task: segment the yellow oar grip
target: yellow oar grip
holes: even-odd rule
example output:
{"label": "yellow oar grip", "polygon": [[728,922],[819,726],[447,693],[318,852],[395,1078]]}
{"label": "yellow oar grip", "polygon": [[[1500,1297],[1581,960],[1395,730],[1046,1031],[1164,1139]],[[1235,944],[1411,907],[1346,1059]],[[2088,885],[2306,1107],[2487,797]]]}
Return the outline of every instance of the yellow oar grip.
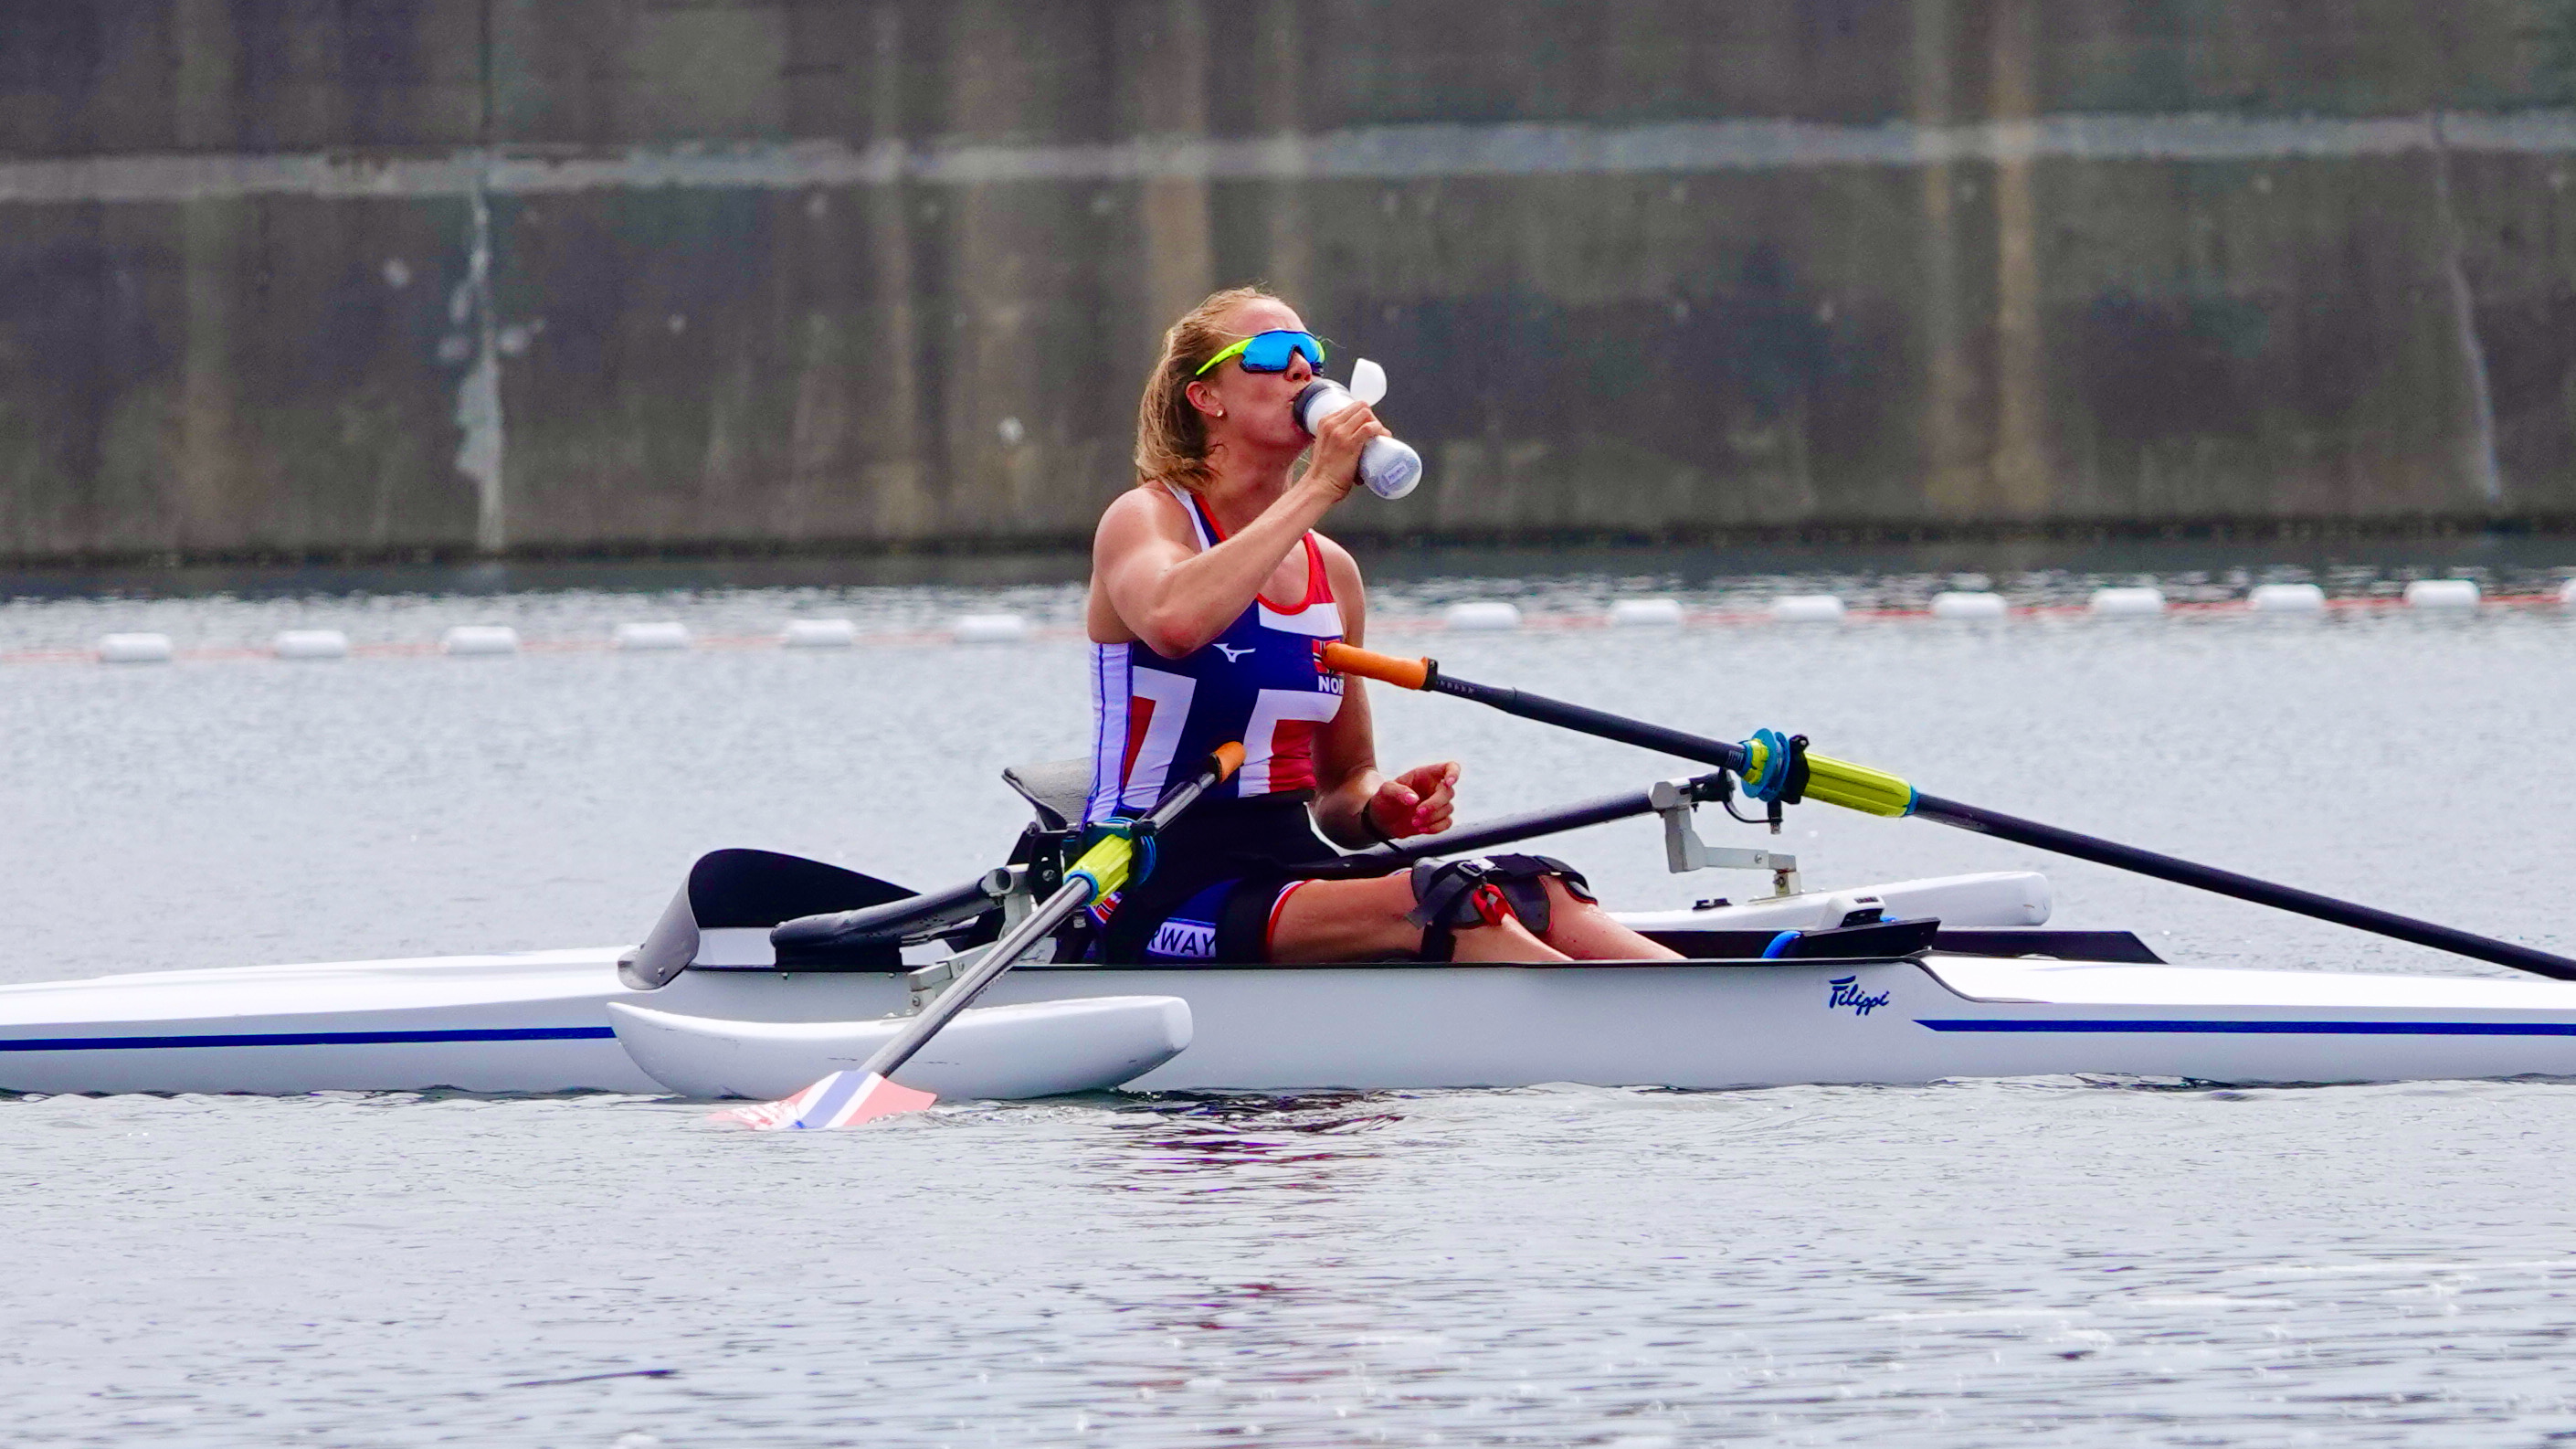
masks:
{"label": "yellow oar grip", "polygon": [[1324,644],[1321,651],[1322,663],[1336,672],[1374,679],[1403,688],[1419,690],[1426,686],[1432,665],[1429,659],[1409,660],[1336,642]]}
{"label": "yellow oar grip", "polygon": [[[1102,899],[1120,890],[1129,880],[1135,857],[1135,845],[1131,836],[1110,834],[1097,842],[1066,870],[1064,879],[1087,878],[1095,885],[1093,900]],[[1232,777],[1242,765],[1246,753],[1241,742],[1220,743],[1210,754],[1217,771],[1210,787]]]}
{"label": "yellow oar grip", "polygon": [[1134,842],[1125,836],[1111,836],[1103,839],[1086,851],[1064,875],[1068,881],[1080,876],[1090,879],[1095,887],[1093,899],[1098,900],[1116,892],[1127,882],[1134,858]]}
{"label": "yellow oar grip", "polygon": [[1908,782],[1885,772],[1811,753],[1806,756],[1808,775],[1804,797],[1883,817],[1903,817],[1911,812],[1915,791]]}

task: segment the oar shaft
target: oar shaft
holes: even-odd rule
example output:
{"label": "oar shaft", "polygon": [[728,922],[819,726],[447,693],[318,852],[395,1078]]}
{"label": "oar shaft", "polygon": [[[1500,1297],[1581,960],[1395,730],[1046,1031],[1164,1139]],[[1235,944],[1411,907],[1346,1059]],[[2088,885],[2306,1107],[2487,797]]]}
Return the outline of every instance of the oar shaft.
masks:
{"label": "oar shaft", "polygon": [[1743,770],[1747,760],[1741,745],[1635,720],[1511,688],[1486,685],[1443,675],[1434,666],[1426,669],[1426,683],[1420,688],[1476,701],[1512,714],[1599,737],[1734,770]]}
{"label": "oar shaft", "polygon": [[921,1011],[908,1025],[868,1060],[863,1070],[882,1077],[889,1076],[911,1059],[933,1036],[1033,947],[1093,899],[1093,884],[1087,877],[1077,877],[1069,881],[1013,929],[1003,935],[973,968]]}
{"label": "oar shaft", "polygon": [[[1320,651],[1326,667],[1407,688],[1448,694],[1544,723],[1717,766],[1740,774],[1749,786],[1779,760],[1755,752],[1771,747],[1734,743],[1669,728],[1506,687],[1488,685],[1443,674],[1435,660],[1401,658],[1333,642]],[[1812,753],[1805,755],[1804,797],[1883,817],[1899,818],[1910,812],[1912,787],[1904,780],[1874,769]]]}
{"label": "oar shaft", "polygon": [[[1132,841],[1103,842],[1123,848],[1113,853],[1109,880],[1100,879],[1091,868],[1100,846],[1069,870],[1064,884],[1017,926],[1004,933],[972,968],[920,1012],[907,1027],[873,1054],[861,1070],[879,1077],[890,1077],[981,993],[1078,910],[1127,881],[1132,862]],[[1222,744],[1208,762],[1183,783],[1172,788],[1141,821],[1142,833],[1160,830],[1238,768],[1244,755],[1239,743]]]}
{"label": "oar shaft", "polygon": [[1403,840],[1350,853],[1332,864],[1340,874],[1377,874],[1427,856],[1467,853],[1588,826],[1652,813],[1656,808],[1649,793],[1640,791],[1482,822],[1444,834]]}
{"label": "oar shaft", "polygon": [[1919,792],[1913,797],[1915,817],[2362,930],[2563,980],[2576,980],[2576,960],[2409,917],[1964,804]]}
{"label": "oar shaft", "polygon": [[[1959,828],[2557,979],[2576,980],[2576,960],[2408,917],[1924,794],[1896,776],[1811,754],[1808,797],[1889,818],[1912,815]],[[1409,688],[1450,694],[1546,723],[1746,773],[1750,759],[1744,747],[1518,691],[1445,676],[1432,659],[1407,660],[1333,643],[1323,650],[1327,666]]]}

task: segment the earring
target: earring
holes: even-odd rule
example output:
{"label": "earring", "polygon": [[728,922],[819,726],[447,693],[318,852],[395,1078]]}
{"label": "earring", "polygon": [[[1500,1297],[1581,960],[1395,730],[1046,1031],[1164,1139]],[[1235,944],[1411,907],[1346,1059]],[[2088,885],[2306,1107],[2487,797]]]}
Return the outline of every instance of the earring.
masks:
{"label": "earring", "polygon": [[1220,419],[1224,418],[1226,415],[1224,411],[1220,410],[1213,414],[1213,416]]}

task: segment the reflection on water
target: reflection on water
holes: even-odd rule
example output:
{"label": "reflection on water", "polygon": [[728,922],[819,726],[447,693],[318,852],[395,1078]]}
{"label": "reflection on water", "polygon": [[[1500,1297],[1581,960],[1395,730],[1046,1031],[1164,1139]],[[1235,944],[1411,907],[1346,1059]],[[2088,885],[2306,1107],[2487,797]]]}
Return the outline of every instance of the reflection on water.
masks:
{"label": "reflection on water", "polygon": [[[1318,1094],[1281,1098],[1239,1094],[1199,1096],[1176,1094],[1149,1102],[1112,1123],[1119,1156],[1108,1166],[1120,1186],[1131,1190],[1179,1190],[1192,1194],[1284,1189],[1328,1192],[1338,1186],[1345,1172],[1378,1156],[1365,1141],[1338,1140],[1383,1130],[1404,1120],[1386,1108],[1393,1100],[1382,1095]],[[1186,1184],[1161,1184],[1163,1178],[1185,1178]]]}
{"label": "reflection on water", "polygon": [[2562,1085],[2480,1084],[2220,1094],[2039,1082],[1683,1094],[1584,1089],[965,1106],[898,1129],[784,1139],[702,1129],[694,1107],[636,1098],[51,1099],[0,1104],[21,1270],[1,1321],[20,1380],[12,1443],[276,1443],[282,1426],[355,1442],[658,1443],[1683,1444],[1747,1438],[1942,1445],[2037,1437],[2074,1443],[2249,1442],[2307,1433],[2336,1442],[2533,1443],[2576,1422],[2556,1377],[2576,1259],[2567,1249],[2576,1091]]}
{"label": "reflection on water", "polygon": [[[2576,1085],[2540,1081],[2214,1092],[2188,1084],[2051,1080],[1715,1093],[1581,1089],[964,1103],[857,1133],[755,1136],[706,1127],[700,1105],[618,1096],[0,1099],[0,1196],[13,1272],[0,1317],[11,1445],[1041,1445],[2537,1443],[2576,1433],[2564,1372],[2576,1257]],[[1024,809],[993,777],[1003,764],[1078,753],[1086,720],[1079,646],[1051,641],[981,650],[729,651],[9,670],[0,687],[0,879],[9,882],[4,981],[137,969],[633,940],[702,849],[764,844],[924,883],[967,878],[1013,839]],[[1787,725],[1959,797],[2567,951],[2576,624],[2550,611],[2465,620],[2384,616],[2317,625],[1752,628],[1442,638],[1458,671],[1721,733]],[[144,618],[195,641],[250,640],[313,619],[394,639],[487,614],[557,638],[597,638],[644,605],[714,635],[821,609],[914,622],[999,596],[1070,617],[1066,580],[789,581],[630,595],[594,575],[560,590],[42,599],[0,606],[0,652]],[[1975,869],[2049,868],[2063,925],[2134,928],[2176,961],[2483,972],[2479,967],[1926,826],[1796,811],[1788,840],[1817,886]],[[1470,811],[1500,813],[1644,784],[1672,762],[1439,700],[1378,695],[1386,757],[1462,759]],[[1677,580],[1718,599],[1822,577],[1893,595],[1975,567],[2016,588],[2048,560],[1814,557],[1774,574],[1701,574],[1637,560],[1551,576],[1531,596],[1595,600]],[[1616,903],[1678,903],[1731,885],[1668,877],[1651,822],[1589,830],[1560,845]],[[1500,587],[1474,569],[1390,579],[1412,606]],[[2159,577],[2292,566],[2166,556]],[[2376,564],[2364,590],[2456,558]],[[2540,546],[2485,565],[2547,577]]]}

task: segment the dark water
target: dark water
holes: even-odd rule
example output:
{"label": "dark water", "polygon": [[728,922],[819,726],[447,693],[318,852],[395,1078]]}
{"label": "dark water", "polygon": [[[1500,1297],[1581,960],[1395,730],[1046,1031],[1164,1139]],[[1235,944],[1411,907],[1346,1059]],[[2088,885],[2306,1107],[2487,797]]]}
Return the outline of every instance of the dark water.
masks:
{"label": "dark water", "polygon": [[[0,1441],[12,1444],[888,1444],[2535,1443],[2575,1431],[2576,1086],[2510,1082],[2248,1092],[2059,1080],[1700,1094],[1595,1089],[955,1106],[878,1130],[780,1140],[708,1129],[694,1107],[636,1098],[0,1099],[0,1198],[11,1277],[0,1310]],[[1014,646],[275,661],[0,665],[0,978],[632,940],[697,851],[730,843],[798,850],[926,885],[985,865],[1018,824],[997,768],[1081,748],[1080,646],[1053,640]],[[1732,735],[1775,724],[1947,794],[2571,952],[2565,897],[2576,789],[2576,620],[2515,609],[2462,620],[2375,613],[2299,622],[2222,618],[1384,636],[1467,673]],[[257,644],[281,626],[340,626],[361,643],[432,640],[446,623],[512,621],[532,638],[602,638],[616,619],[685,617],[704,635],[766,633],[799,613],[907,629],[997,602],[1062,619],[1072,597],[1044,579],[748,587],[415,592],[373,577],[362,592],[30,597],[0,608],[0,653],[162,627],[186,648]],[[2487,969],[1924,825],[1802,810],[1791,826],[1817,885],[2037,864],[2057,880],[2060,924],[2136,927],[2178,961],[2475,972]],[[1680,772],[1672,763],[1439,700],[1378,694],[1386,757],[1463,759],[1471,814],[1517,809]],[[1919,596],[1947,575],[1858,558],[1752,576],[1638,565],[1564,572],[1525,591],[1532,608],[1676,586],[1719,600],[1823,581]],[[1664,876],[1652,827],[1632,822],[1561,842],[1619,904],[1673,904],[1738,882]],[[2044,597],[2151,570],[2181,593],[2277,565],[2165,557],[2092,570],[1991,569],[1999,586]],[[1432,571],[1388,582],[1380,607],[1395,614],[1500,586]],[[2309,570],[2349,594],[2459,561],[2422,558]],[[2549,582],[2558,564],[2534,555],[2491,586]]]}

